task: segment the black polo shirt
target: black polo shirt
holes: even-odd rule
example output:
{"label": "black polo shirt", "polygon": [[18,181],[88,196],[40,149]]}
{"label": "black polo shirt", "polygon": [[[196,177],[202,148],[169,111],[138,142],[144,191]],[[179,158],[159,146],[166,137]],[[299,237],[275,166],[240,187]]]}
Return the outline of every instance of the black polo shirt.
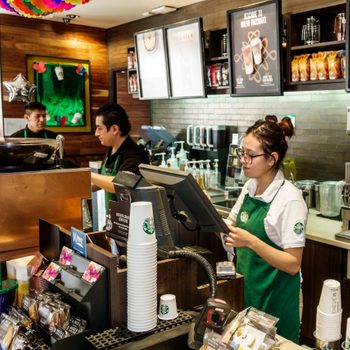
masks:
{"label": "black polo shirt", "polygon": [[26,126],[25,128],[18,131],[12,134],[10,137],[23,138],[25,137],[25,130],[27,134],[27,138],[41,138],[56,139],[57,134],[55,132],[48,130],[42,130],[36,133],[32,131]]}
{"label": "black polo shirt", "polygon": [[117,167],[116,168],[117,172],[120,171],[128,171],[132,172],[136,174],[140,174],[138,167],[139,164],[144,163],[149,164],[149,158],[147,152],[143,148],[139,146],[134,142],[129,135],[124,141],[117,151],[111,156],[111,148],[108,152],[104,160],[106,169],[111,172],[113,170],[115,162],[119,156]]}

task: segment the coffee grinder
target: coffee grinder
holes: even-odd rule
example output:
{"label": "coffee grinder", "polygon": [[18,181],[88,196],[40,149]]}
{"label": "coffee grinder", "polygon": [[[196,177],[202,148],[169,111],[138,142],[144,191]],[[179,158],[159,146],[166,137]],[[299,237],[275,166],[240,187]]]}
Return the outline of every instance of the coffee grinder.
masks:
{"label": "coffee grinder", "polygon": [[345,239],[350,240],[350,162],[346,162],[345,165],[345,183],[343,187],[342,197],[343,199],[343,205],[341,209],[342,227],[343,231],[335,234],[336,239],[337,238],[341,238]]}

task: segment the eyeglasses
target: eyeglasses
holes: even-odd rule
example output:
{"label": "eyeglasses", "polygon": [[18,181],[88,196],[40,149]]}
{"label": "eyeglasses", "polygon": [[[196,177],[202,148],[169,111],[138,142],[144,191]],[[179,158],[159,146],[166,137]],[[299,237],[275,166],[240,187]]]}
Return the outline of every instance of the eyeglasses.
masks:
{"label": "eyeglasses", "polygon": [[248,165],[252,164],[254,158],[262,156],[268,155],[267,153],[263,153],[255,155],[252,155],[245,152],[244,149],[240,148],[236,148],[236,153],[239,159],[242,159],[243,157],[244,162],[248,164]]}

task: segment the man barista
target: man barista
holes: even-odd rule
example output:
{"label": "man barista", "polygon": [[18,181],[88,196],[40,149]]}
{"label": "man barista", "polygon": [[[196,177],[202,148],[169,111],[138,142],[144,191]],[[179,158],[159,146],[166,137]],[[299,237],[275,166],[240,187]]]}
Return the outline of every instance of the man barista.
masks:
{"label": "man barista", "polygon": [[138,164],[143,163],[149,163],[149,159],[147,153],[130,138],[129,134],[131,127],[128,116],[123,108],[117,104],[106,104],[97,111],[95,136],[99,138],[101,145],[109,147],[108,151],[102,163],[101,174],[91,173],[93,190],[100,189],[105,190],[105,200],[106,212],[108,212],[109,200],[115,200],[115,190],[112,181],[118,171],[128,171],[139,174]]}
{"label": "man barista", "polygon": [[11,135],[11,137],[26,138],[35,138],[56,139],[57,134],[55,132],[45,129],[46,125],[46,116],[47,118],[46,106],[39,102],[30,102],[24,106],[24,117],[27,121],[27,124],[25,128],[18,131]]}

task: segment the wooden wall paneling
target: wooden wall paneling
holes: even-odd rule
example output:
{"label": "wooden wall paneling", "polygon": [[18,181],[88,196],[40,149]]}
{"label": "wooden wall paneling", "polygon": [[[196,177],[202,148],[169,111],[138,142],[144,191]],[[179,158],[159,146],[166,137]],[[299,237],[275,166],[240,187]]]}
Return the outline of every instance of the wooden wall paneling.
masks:
{"label": "wooden wall paneling", "polygon": [[[127,113],[129,117],[132,127],[131,134],[137,138],[138,133],[138,129],[140,125],[150,125],[150,100],[139,100],[137,95],[133,95],[128,93],[128,86],[127,75],[126,70],[119,70],[112,73],[115,75],[114,82],[115,80],[115,99],[119,104],[123,106]],[[125,50],[125,57],[127,53]]]}
{"label": "wooden wall paneling", "polygon": [[[93,28],[71,24],[68,26],[62,23],[36,19],[31,19],[8,15],[0,15],[1,44],[2,54],[2,72],[3,80],[12,80],[19,72],[26,76],[26,55],[35,55],[66,58],[72,58],[90,61],[90,95],[92,122],[92,131],[88,133],[64,133],[65,140],[65,156],[78,165],[87,165],[91,155],[94,159],[98,154],[100,160],[105,151],[94,135],[94,119],[97,108],[109,101],[106,29]],[[3,89],[4,102],[3,106],[4,118],[22,118],[24,103],[16,101],[9,103],[7,92]]]}

